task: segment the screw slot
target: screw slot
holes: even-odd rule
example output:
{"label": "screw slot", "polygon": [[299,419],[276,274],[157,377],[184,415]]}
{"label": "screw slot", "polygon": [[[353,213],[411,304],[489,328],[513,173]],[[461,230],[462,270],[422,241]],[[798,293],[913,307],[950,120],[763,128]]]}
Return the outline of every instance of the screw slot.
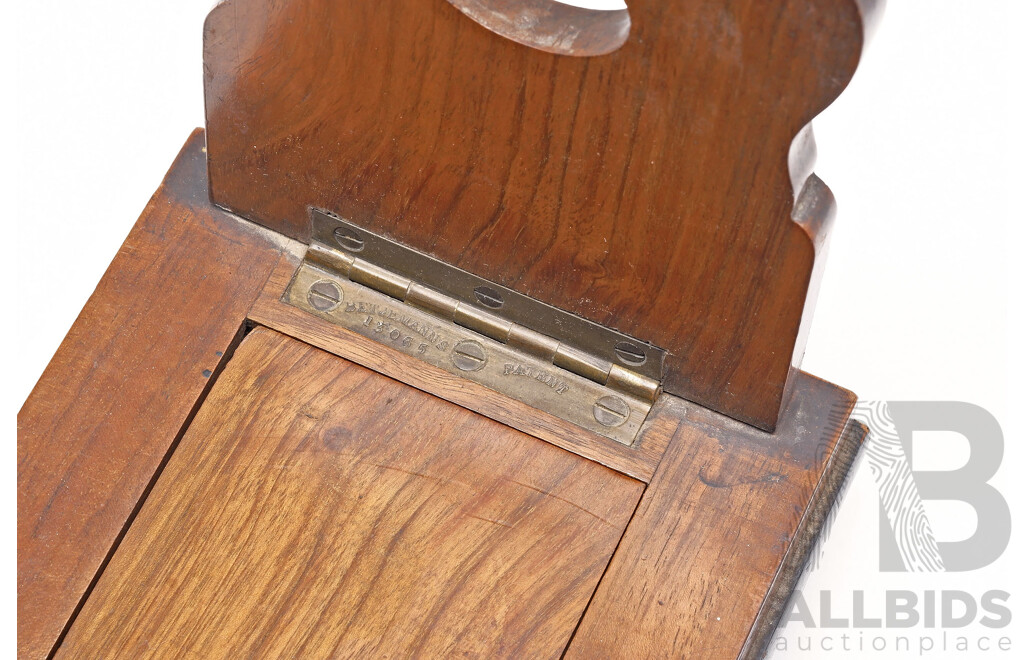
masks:
{"label": "screw slot", "polygon": [[608,427],[617,427],[626,422],[630,415],[631,411],[627,403],[618,397],[612,396],[605,396],[600,399],[594,404],[593,413],[596,420],[601,424]]}
{"label": "screw slot", "polygon": [[340,247],[351,252],[358,252],[363,250],[365,246],[364,240],[357,232],[347,227],[339,227],[334,230],[334,236]]}
{"label": "screw slot", "polygon": [[485,286],[481,286],[474,289],[474,293],[478,301],[485,306],[494,309],[498,309],[502,307],[504,303],[502,295],[497,291],[490,287]]}
{"label": "screw slot", "polygon": [[452,360],[456,367],[464,371],[477,371],[483,368],[487,361],[487,356],[482,346],[476,341],[465,340],[458,343],[454,348],[452,354]]}
{"label": "screw slot", "polygon": [[647,359],[647,354],[642,348],[630,342],[623,341],[615,344],[614,351],[617,357],[622,363],[633,366],[639,366],[645,363]]}
{"label": "screw slot", "polygon": [[323,280],[312,285],[308,291],[307,299],[311,306],[320,311],[328,311],[334,308],[341,302],[343,295],[341,291],[334,283]]}

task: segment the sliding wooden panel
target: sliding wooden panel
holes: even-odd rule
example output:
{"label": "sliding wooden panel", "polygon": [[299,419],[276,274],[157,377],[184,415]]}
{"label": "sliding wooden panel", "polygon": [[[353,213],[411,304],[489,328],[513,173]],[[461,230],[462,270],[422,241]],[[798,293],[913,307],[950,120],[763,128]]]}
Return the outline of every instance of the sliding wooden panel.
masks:
{"label": "sliding wooden panel", "polygon": [[481,416],[265,328],[258,328],[244,340],[199,412],[60,648],[58,657],[382,657],[387,656],[556,657],[562,653],[642,493],[642,483]]}
{"label": "sliding wooden panel", "polygon": [[239,332],[247,311],[281,255],[281,242],[213,206],[208,200],[204,133],[197,129],[183,149],[19,413],[18,426],[18,653],[21,658],[47,658],[179,434]]}

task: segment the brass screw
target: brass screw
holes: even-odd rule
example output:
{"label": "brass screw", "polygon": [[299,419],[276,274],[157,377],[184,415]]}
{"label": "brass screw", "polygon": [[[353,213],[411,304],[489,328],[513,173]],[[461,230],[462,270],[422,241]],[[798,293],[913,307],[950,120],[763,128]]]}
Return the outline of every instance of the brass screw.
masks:
{"label": "brass screw", "polygon": [[502,307],[504,303],[503,298],[499,292],[490,287],[485,286],[481,286],[474,289],[474,293],[478,301],[482,304],[493,309],[498,309]]}
{"label": "brass screw", "polygon": [[595,418],[600,424],[610,427],[617,427],[623,424],[629,417],[631,412],[629,407],[626,402],[619,398],[614,396],[605,396],[598,400],[594,405],[593,413]]}
{"label": "brass screw", "polygon": [[482,368],[486,363],[487,359],[486,354],[482,346],[476,341],[465,340],[458,343],[453,349],[452,358],[453,362],[458,369],[465,371],[476,371]]}
{"label": "brass screw", "polygon": [[646,362],[647,356],[644,350],[630,342],[623,341],[615,344],[614,351],[619,360],[624,363],[633,366],[639,366]]}
{"label": "brass screw", "polygon": [[324,280],[312,284],[309,290],[307,298],[311,306],[320,311],[329,311],[335,307],[341,302],[343,295],[341,291],[334,283]]}
{"label": "brass screw", "polygon": [[335,238],[339,245],[344,249],[351,252],[360,252],[365,246],[364,241],[360,235],[352,229],[345,227],[339,227],[334,230]]}

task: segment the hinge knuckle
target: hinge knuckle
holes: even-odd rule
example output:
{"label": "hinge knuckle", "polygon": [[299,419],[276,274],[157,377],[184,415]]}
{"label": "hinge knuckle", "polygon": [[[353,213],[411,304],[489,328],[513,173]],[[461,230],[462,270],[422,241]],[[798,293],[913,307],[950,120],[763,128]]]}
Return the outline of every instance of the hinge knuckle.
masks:
{"label": "hinge knuckle", "polygon": [[555,353],[553,364],[583,376],[598,383],[606,384],[608,374],[612,365],[608,362],[568,346],[560,345]]}
{"label": "hinge knuckle", "polygon": [[405,300],[409,304],[449,321],[454,321],[458,302],[447,296],[428,287],[413,283],[409,290]]}
{"label": "hinge knuckle", "polygon": [[346,277],[350,277],[350,271],[352,264],[356,261],[353,257],[337,250],[336,251],[314,242],[309,245],[306,256],[306,260],[317,265],[326,270],[333,271]]}
{"label": "hinge knuckle", "polygon": [[412,280],[399,276],[378,266],[356,259],[349,271],[349,279],[379,291],[397,299],[404,301],[409,288],[413,284]]}
{"label": "hinge knuckle", "polygon": [[513,324],[495,315],[483,311],[475,307],[459,302],[455,310],[454,321],[459,324],[503,343],[507,343],[509,334]]}
{"label": "hinge knuckle", "polygon": [[519,325],[514,325],[510,331],[508,344],[512,347],[553,363],[555,356],[560,344],[557,340]]}
{"label": "hinge knuckle", "polygon": [[620,390],[649,401],[654,401],[661,392],[661,385],[658,381],[648,378],[617,365],[612,365],[606,384],[613,389]]}

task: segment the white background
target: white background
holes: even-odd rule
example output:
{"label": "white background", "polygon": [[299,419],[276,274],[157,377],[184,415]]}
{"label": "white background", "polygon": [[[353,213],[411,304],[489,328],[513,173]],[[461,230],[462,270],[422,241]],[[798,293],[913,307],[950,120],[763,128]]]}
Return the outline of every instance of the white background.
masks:
{"label": "white background", "polygon": [[[963,400],[988,408],[1001,422],[1007,440],[1003,466],[992,483],[1007,497],[1013,514],[1022,517],[1021,374],[1021,183],[1024,179],[1021,96],[1024,12],[1020,0],[892,0],[850,89],[815,122],[819,151],[817,172],[832,188],[841,206],[803,368],[854,390],[864,399]],[[5,497],[3,501],[4,609],[0,621],[8,650],[14,643],[15,543],[15,470],[14,417],[192,128],[203,125],[201,29],[212,0],[74,2],[67,0],[36,0],[4,4],[3,33],[2,207],[4,314]],[[880,595],[885,588],[985,590],[999,588],[1011,592],[1010,608],[1024,620],[1024,585],[1012,556],[1022,553],[1016,534],[1002,560],[985,570],[963,574],[880,574],[877,569],[877,497],[871,476],[861,469],[845,497],[820,570],[809,575],[804,590],[832,589],[842,608],[849,609],[849,590],[866,589],[869,615],[880,611]],[[915,461],[931,469],[956,469],[967,457],[963,439],[935,434],[916,438]],[[941,541],[968,537],[974,529],[974,515],[969,508],[930,502],[928,511]],[[979,656],[1015,657],[1024,651],[1017,621],[998,634],[1013,637],[1014,655],[992,652]],[[803,653],[776,657],[860,657]],[[933,653],[925,657],[980,657]]]}

